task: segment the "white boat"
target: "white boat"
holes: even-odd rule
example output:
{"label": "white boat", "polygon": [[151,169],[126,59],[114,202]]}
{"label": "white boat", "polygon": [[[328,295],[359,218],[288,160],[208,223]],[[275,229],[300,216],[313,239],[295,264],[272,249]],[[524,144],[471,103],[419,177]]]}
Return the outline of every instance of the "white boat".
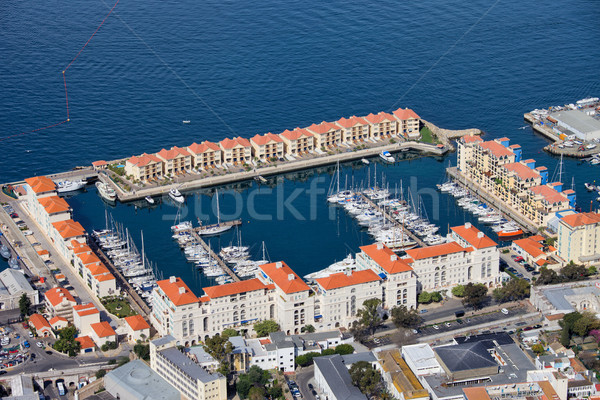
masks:
{"label": "white boat", "polygon": [[145,199],[147,203],[151,205],[155,204],[155,200],[150,196],[146,196]]}
{"label": "white boat", "polygon": [[8,259],[11,257],[11,253],[7,246],[6,245],[2,245],[0,248],[0,256],[1,256],[6,259]]}
{"label": "white boat", "polygon": [[9,259],[8,264],[11,269],[19,269],[19,263],[18,258],[15,258],[13,257]]}
{"label": "white boat", "polygon": [[192,122],[189,120],[183,120],[183,122],[182,120],[183,124],[189,124]]}
{"label": "white boat", "polygon": [[171,226],[171,230],[176,233],[189,230],[192,228],[192,222],[190,221],[183,221],[178,224]]}
{"label": "white boat", "polygon": [[387,151],[383,150],[379,155],[380,158],[389,163],[393,163],[395,162],[395,158]]}
{"label": "white boat", "polygon": [[115,190],[108,184],[101,181],[97,181],[95,185],[101,198],[110,202],[112,202],[116,201],[117,196]]}
{"label": "white boat", "polygon": [[596,146],[596,144],[589,144],[584,147],[587,149],[594,149]]}
{"label": "white boat", "polygon": [[584,184],[585,186],[588,191],[593,191],[597,190],[597,186],[595,184],[585,183]]}
{"label": "white boat", "polygon": [[179,203],[184,203],[185,199],[183,195],[181,194],[177,188],[171,188],[168,194],[170,198]]}
{"label": "white boat", "polygon": [[593,165],[597,165],[600,164],[600,159],[598,158],[594,158],[589,162]]}
{"label": "white boat", "polygon": [[217,214],[217,220],[218,218],[217,224],[210,226],[203,227],[201,226],[198,231],[198,234],[202,236],[217,235],[229,230],[234,226],[230,225],[221,225],[220,214],[219,200],[218,191],[215,191],[216,198]]}
{"label": "white boat", "polygon": [[64,181],[57,182],[57,193],[64,193],[74,191],[81,189],[85,186],[87,182],[83,180],[75,181],[66,180]]}
{"label": "white boat", "polygon": [[363,164],[368,165],[370,164],[369,160],[368,160],[364,158],[362,158],[361,161]]}
{"label": "white boat", "polygon": [[327,277],[333,274],[342,272],[351,271],[356,269],[356,263],[355,259],[353,259],[351,254],[350,254],[341,261],[332,264],[325,269],[308,274],[303,278],[311,280]]}

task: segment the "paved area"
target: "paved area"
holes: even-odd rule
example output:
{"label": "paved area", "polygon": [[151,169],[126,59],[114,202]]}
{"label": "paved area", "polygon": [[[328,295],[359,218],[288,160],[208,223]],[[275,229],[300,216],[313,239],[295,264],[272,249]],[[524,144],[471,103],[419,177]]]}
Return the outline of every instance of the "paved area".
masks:
{"label": "paved area", "polygon": [[314,391],[318,393],[316,387],[314,379],[314,365],[309,365],[311,366],[296,369],[295,380],[298,386],[299,390],[303,397],[303,399],[314,400],[316,399],[312,392]]}

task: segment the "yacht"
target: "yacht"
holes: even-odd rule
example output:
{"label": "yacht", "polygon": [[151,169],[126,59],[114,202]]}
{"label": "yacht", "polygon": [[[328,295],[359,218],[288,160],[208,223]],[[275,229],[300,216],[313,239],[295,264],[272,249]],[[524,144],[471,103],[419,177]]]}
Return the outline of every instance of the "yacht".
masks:
{"label": "yacht", "polygon": [[213,235],[218,235],[226,231],[231,229],[234,225],[221,225],[220,215],[219,198],[218,191],[215,191],[216,200],[217,216],[217,224],[204,227],[201,226],[198,230],[198,234],[202,236],[202,235],[206,236]]}
{"label": "yacht", "polygon": [[146,196],[145,199],[147,203],[151,205],[155,204],[155,200],[150,196]]}
{"label": "yacht", "polygon": [[190,230],[191,228],[192,230],[192,222],[190,221],[183,221],[178,224],[171,226],[171,230],[176,233],[177,233]]}
{"label": "yacht", "polygon": [[586,183],[584,184],[587,190],[589,191],[593,191],[598,190],[597,186],[594,184]]}
{"label": "yacht", "polygon": [[512,238],[523,234],[523,230],[518,227],[519,226],[513,225],[515,226],[508,226],[497,232],[499,238],[504,239]]}
{"label": "yacht", "polygon": [[95,185],[101,198],[102,198],[107,201],[111,202],[115,202],[117,197],[115,190],[108,184],[101,181],[97,181]]}
{"label": "yacht", "polygon": [[369,160],[365,158],[362,158],[361,161],[363,164],[368,165],[370,164]]}
{"label": "yacht", "polygon": [[64,181],[57,182],[57,193],[65,193],[82,189],[86,184],[87,182],[85,180],[73,181],[68,180],[64,180]]}
{"label": "yacht", "polygon": [[9,259],[8,264],[10,268],[15,269],[19,269],[19,263],[18,258],[15,258],[13,257]]}
{"label": "yacht", "polygon": [[2,245],[0,248],[0,256],[1,256],[6,259],[8,259],[11,257],[11,253],[7,246],[6,245]]}
{"label": "yacht", "polygon": [[389,163],[393,163],[395,162],[395,158],[391,155],[389,151],[385,151],[384,149],[379,155],[380,158]]}
{"label": "yacht", "polygon": [[347,257],[340,261],[332,264],[326,268],[322,270],[305,275],[305,279],[313,280],[316,279],[327,277],[333,274],[347,271],[356,270],[356,262],[350,253]]}
{"label": "yacht", "polygon": [[182,204],[184,203],[185,199],[184,197],[177,188],[171,188],[168,194],[169,196],[170,197],[175,201]]}

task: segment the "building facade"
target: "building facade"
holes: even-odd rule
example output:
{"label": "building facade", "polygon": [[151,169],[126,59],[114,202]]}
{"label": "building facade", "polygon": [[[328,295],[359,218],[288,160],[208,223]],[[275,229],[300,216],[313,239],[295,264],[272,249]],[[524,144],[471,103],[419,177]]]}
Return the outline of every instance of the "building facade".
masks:
{"label": "building facade", "polygon": [[215,143],[207,141],[205,141],[200,144],[194,143],[186,148],[192,156],[192,163],[194,168],[199,169],[207,169],[221,166],[223,153],[219,145]]}
{"label": "building facade", "polygon": [[283,157],[284,153],[284,143],[282,138],[278,135],[269,132],[269,133],[262,135],[256,135],[249,140],[252,147],[252,155],[262,161],[266,161]]}
{"label": "building facade", "polygon": [[560,219],[558,227],[558,242],[557,240],[558,255],[567,262],[573,261],[576,263],[598,263],[600,260],[600,214],[595,212],[588,212],[568,215]]}
{"label": "building facade", "polygon": [[127,176],[132,176],[134,180],[138,180],[143,182],[147,182],[159,180],[164,177],[164,164],[162,160],[153,154],[147,154],[145,153],[140,156],[133,156],[125,161],[125,172]]}

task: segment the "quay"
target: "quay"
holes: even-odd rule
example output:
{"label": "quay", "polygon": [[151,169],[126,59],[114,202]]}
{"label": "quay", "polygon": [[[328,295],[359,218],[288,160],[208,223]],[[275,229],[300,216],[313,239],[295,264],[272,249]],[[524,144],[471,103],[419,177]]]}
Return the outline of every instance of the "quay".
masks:
{"label": "quay", "polygon": [[144,316],[147,320],[151,311],[151,310],[144,300],[139,295],[123,275],[115,266],[103,250],[97,245],[95,241],[91,240],[90,239],[89,244],[92,249],[104,264],[115,277],[121,288],[127,292],[132,305],[140,315]]}
{"label": "quay", "polygon": [[385,211],[385,209],[381,207],[374,202],[362,193],[360,195],[362,199],[366,202],[372,207],[383,214],[385,218],[396,225],[396,226],[401,228],[405,234],[406,234],[413,240],[417,243],[419,247],[425,247],[427,246],[424,241],[423,241],[409,230],[401,223],[395,219],[392,215]]}
{"label": "quay", "polygon": [[494,195],[486,191],[469,180],[455,167],[450,167],[446,169],[447,174],[451,177],[461,186],[469,191],[483,201],[494,206],[498,212],[519,224],[524,230],[524,232],[534,233],[538,233],[537,225],[527,219],[517,211],[507,205]]}
{"label": "quay", "polygon": [[235,220],[223,221],[217,224],[205,225],[198,227],[192,229],[197,232],[198,232],[202,229],[207,229],[219,226],[232,226],[230,227],[238,226],[242,224],[242,220],[241,219],[237,219]]}
{"label": "quay", "polygon": [[[197,231],[200,228],[194,228],[189,231],[197,242],[207,251],[212,259],[216,260],[218,264],[223,270],[225,272],[232,278],[235,283],[241,280],[212,249],[202,238]],[[227,221],[232,223],[239,222],[235,224],[237,225],[242,224],[240,219],[235,221]]]}

